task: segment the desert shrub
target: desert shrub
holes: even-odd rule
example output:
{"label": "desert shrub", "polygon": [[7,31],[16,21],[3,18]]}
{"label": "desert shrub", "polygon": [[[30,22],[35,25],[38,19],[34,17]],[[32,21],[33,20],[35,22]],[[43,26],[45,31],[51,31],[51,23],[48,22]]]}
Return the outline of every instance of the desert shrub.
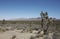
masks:
{"label": "desert shrub", "polygon": [[31,36],[30,39],[35,39],[35,37],[33,36]]}
{"label": "desert shrub", "polygon": [[12,39],[15,39],[16,37],[16,35],[14,35],[13,34]]}
{"label": "desert shrub", "polygon": [[32,28],[29,28],[30,33],[32,33]]}
{"label": "desert shrub", "polygon": [[34,28],[33,30],[38,30],[38,28]]}
{"label": "desert shrub", "polygon": [[41,36],[38,34],[37,33],[36,38],[39,38]]}
{"label": "desert shrub", "polygon": [[5,32],[4,28],[2,31]]}
{"label": "desert shrub", "polygon": [[20,30],[22,28],[17,28],[17,30]]}
{"label": "desert shrub", "polygon": [[9,29],[6,29],[6,31],[9,31]]}
{"label": "desert shrub", "polygon": [[0,27],[0,32],[5,32],[5,30],[1,28]]}
{"label": "desert shrub", "polygon": [[36,35],[31,35],[30,39],[35,39],[40,37],[40,35],[38,34],[34,34]]}

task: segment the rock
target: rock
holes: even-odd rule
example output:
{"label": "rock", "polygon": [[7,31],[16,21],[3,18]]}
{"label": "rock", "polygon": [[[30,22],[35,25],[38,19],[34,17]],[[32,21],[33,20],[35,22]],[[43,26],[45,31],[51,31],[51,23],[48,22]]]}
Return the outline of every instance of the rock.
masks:
{"label": "rock", "polygon": [[32,31],[33,34],[36,34],[40,31],[35,30]]}
{"label": "rock", "polygon": [[44,31],[41,31],[40,34],[41,37],[43,37],[44,33]]}

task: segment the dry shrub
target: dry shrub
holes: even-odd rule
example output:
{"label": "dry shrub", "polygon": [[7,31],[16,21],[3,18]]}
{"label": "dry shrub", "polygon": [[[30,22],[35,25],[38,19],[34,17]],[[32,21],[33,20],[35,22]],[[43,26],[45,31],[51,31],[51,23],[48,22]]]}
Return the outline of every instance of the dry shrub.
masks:
{"label": "dry shrub", "polygon": [[5,32],[5,29],[0,28],[0,32]]}
{"label": "dry shrub", "polygon": [[35,39],[35,37],[33,36],[31,36],[30,39]]}

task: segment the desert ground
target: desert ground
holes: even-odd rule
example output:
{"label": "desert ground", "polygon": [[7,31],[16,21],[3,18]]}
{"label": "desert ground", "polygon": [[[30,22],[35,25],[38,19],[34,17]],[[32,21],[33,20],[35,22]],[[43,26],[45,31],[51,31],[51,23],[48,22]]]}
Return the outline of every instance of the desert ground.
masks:
{"label": "desert ground", "polygon": [[[22,30],[8,30],[10,31],[0,32],[0,39],[12,39],[12,37],[15,36],[13,39],[30,39],[32,35],[33,36],[34,36],[38,35],[36,33],[24,32],[19,32]],[[60,39],[60,33],[58,34],[52,35],[55,33],[50,33],[47,35],[43,35],[43,37],[41,37],[35,38],[35,37],[32,39]],[[53,38],[53,37],[54,37],[55,38]]]}
{"label": "desert ground", "polygon": [[2,32],[0,34],[0,39],[12,39],[12,36],[16,35],[16,38],[14,39],[29,39],[31,35],[34,35],[31,33],[24,33],[16,32],[16,30],[12,31],[10,31]]}
{"label": "desert ground", "polygon": [[[22,33],[18,31],[20,30],[12,30],[14,31],[10,30],[10,31],[2,32],[0,32],[0,39],[12,39],[12,36],[16,35],[16,38],[14,39],[30,39],[30,37],[35,35],[37,34],[26,32]],[[43,39],[43,37],[38,37],[40,38],[35,38],[38,39]]]}
{"label": "desert ground", "polygon": [[21,33],[13,31],[5,31],[7,32],[0,33],[0,39],[12,39],[12,36],[15,35],[16,35],[16,39],[29,39],[29,37],[33,34],[29,33]]}

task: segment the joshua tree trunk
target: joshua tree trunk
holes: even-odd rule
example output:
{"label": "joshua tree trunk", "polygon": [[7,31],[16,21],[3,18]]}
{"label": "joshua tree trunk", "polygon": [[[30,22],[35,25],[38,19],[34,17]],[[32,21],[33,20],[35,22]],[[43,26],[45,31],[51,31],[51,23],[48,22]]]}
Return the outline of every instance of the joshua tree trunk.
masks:
{"label": "joshua tree trunk", "polygon": [[43,18],[41,21],[41,28],[43,28]]}

